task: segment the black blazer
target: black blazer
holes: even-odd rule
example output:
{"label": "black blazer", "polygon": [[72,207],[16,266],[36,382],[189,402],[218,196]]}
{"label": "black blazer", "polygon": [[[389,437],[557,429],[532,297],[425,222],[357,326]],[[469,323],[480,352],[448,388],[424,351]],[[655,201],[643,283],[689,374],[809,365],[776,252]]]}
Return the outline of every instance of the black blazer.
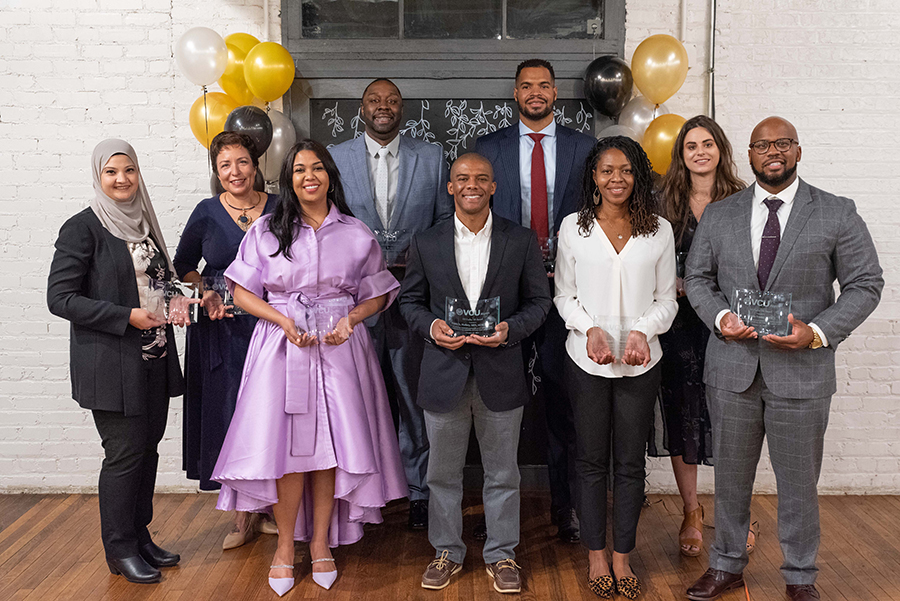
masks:
{"label": "black blazer", "polygon": [[489,263],[481,298],[500,296],[500,318],[509,324],[508,340],[505,346],[490,348],[467,344],[454,351],[436,345],[431,338],[431,325],[435,319],[445,319],[445,297],[466,298],[456,265],[454,239],[454,219],[448,220],[413,236],[400,297],[400,310],[412,330],[427,341],[422,361],[417,402],[424,409],[439,413],[451,411],[459,401],[469,373],[473,367],[480,394],[486,406],[493,411],[506,411],[524,405],[530,397],[527,391],[521,341],[543,324],[552,303],[546,274],[534,232],[494,215]]}
{"label": "black blazer", "polygon": [[[48,280],[47,302],[50,312],[71,322],[70,335],[70,367],[73,398],[85,409],[122,412],[126,415],[140,415],[146,411],[146,388],[141,346],[141,332],[129,324],[131,309],[140,307],[133,263],[125,241],[114,236],[105,229],[91,209],[87,208],[67,220],[60,229]],[[167,392],[170,397],[182,395],[184,383],[178,359],[173,328],[167,324]]]}
{"label": "black blazer", "polygon": [[[519,159],[519,124],[515,123],[476,140],[475,152],[483,155],[491,162],[497,183],[497,190],[493,198],[492,210],[494,214],[520,224],[522,215],[521,189]],[[587,158],[598,141],[592,137],[557,123],[556,132],[556,172],[554,190],[553,234],[557,233],[563,218],[577,210],[581,203],[582,180]]]}

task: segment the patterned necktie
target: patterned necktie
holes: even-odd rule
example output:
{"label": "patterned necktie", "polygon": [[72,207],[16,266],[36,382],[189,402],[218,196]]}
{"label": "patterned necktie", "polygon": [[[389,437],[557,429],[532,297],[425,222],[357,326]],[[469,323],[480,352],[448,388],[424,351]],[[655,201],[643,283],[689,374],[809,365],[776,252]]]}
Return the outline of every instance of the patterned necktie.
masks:
{"label": "patterned necktie", "polygon": [[390,211],[388,193],[389,188],[388,181],[389,170],[387,157],[389,153],[386,147],[382,147],[376,155],[377,162],[376,167],[375,198],[377,211],[382,223],[383,227],[390,228]]}
{"label": "patterned necktie", "polygon": [[534,146],[531,159],[531,227],[539,237],[547,238],[549,234],[548,201],[544,153],[541,140],[545,135],[536,133],[526,134],[534,140]]}
{"label": "patterned necktie", "polygon": [[758,264],[758,281],[761,290],[765,290],[771,270],[773,266],[780,242],[780,224],[778,219],[777,212],[783,201],[774,196],[768,198],[764,201],[769,211],[767,220],[762,235],[760,247],[760,252]]}

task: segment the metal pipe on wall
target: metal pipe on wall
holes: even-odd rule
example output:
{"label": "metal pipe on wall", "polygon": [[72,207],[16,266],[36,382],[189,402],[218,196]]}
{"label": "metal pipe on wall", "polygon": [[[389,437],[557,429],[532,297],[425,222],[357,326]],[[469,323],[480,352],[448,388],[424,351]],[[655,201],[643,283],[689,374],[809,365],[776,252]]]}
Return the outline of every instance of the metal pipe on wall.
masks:
{"label": "metal pipe on wall", "polygon": [[687,19],[687,4],[688,0],[681,0],[680,7],[680,18],[679,39],[683,45],[686,41]]}
{"label": "metal pipe on wall", "polygon": [[708,61],[709,65],[708,70],[708,85],[707,114],[710,118],[715,119],[715,47],[716,25],[716,0],[710,0],[710,29],[709,34]]}

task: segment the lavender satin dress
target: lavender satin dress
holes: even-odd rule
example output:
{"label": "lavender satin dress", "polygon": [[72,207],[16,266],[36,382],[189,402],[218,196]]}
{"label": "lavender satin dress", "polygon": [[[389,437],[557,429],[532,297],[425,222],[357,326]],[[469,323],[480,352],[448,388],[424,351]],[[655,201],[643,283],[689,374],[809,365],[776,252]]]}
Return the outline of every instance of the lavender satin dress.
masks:
{"label": "lavender satin dress", "polygon": [[[408,491],[382,375],[367,328],[360,323],[346,343],[335,347],[324,343],[301,349],[289,343],[280,327],[263,319],[257,322],[247,354],[233,418],[211,478],[222,484],[217,506],[220,510],[259,511],[277,502],[276,480],[286,474],[336,468],[335,505],[328,538],[331,547],[357,542],[363,536],[363,523],[381,523],[381,508],[390,500],[407,496]],[[277,253],[278,242],[268,229],[269,216],[261,217],[246,234],[234,261],[224,273],[231,286],[238,284],[267,301],[279,311],[294,318],[301,329],[306,319],[297,298],[309,302],[346,300],[348,310],[363,301],[388,293],[388,305],[399,293],[399,284],[384,266],[380,247],[364,223],[333,208],[317,231],[303,224],[293,245],[291,261]],[[311,494],[306,486],[293,538],[306,541],[312,537]]]}

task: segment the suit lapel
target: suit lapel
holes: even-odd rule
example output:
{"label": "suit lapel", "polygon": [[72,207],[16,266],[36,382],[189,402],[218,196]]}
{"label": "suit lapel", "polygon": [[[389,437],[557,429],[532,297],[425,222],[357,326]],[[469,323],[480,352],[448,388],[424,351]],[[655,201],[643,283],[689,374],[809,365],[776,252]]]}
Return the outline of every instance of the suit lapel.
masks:
{"label": "suit lapel", "polygon": [[501,153],[503,170],[503,183],[510,191],[508,195],[513,205],[511,214],[515,223],[521,223],[521,195],[519,157],[519,147],[518,124],[508,127],[506,139],[502,143]]}
{"label": "suit lapel", "polygon": [[398,158],[400,162],[396,194],[391,212],[391,220],[390,229],[393,230],[397,229],[398,223],[406,203],[416,166],[418,155],[409,148],[409,143],[405,137],[401,135],[399,139],[399,145]]}
{"label": "suit lapel", "polygon": [[495,218],[493,222],[493,226],[491,238],[491,247],[488,266],[484,283],[479,298],[485,298],[487,291],[491,290],[492,284],[500,270],[500,267],[503,261],[503,257],[508,238],[505,225],[503,222]]}
{"label": "suit lapel", "polygon": [[789,217],[777,251],[774,263],[767,282],[767,289],[771,289],[793,246],[811,214],[813,209],[812,200],[809,190],[809,186],[801,180],[793,202],[794,204]]}
{"label": "suit lapel", "polygon": [[351,172],[346,179],[355,187],[353,198],[365,199],[359,206],[369,213],[368,218],[357,215],[355,216],[368,223],[380,223],[375,204],[373,193],[373,185],[370,180],[369,170],[367,162],[367,152],[364,134],[354,139],[351,148]]}
{"label": "suit lapel", "polygon": [[442,264],[447,266],[449,271],[448,275],[453,294],[459,299],[467,299],[459,274],[458,267],[455,255],[455,220],[451,218],[442,223],[444,229],[439,238],[439,253],[442,258]]}
{"label": "suit lapel", "polygon": [[557,141],[556,148],[556,163],[554,193],[553,200],[554,206],[553,225],[555,230],[559,230],[560,220],[560,212],[564,203],[563,198],[574,160],[575,146],[571,139],[571,133],[569,129],[561,125],[557,125],[556,132]]}
{"label": "suit lapel", "polygon": [[753,195],[753,185],[743,191],[742,195],[737,208],[738,214],[734,224],[734,238],[736,246],[736,251],[741,258],[749,274],[748,281],[752,281],[754,288],[758,289],[758,280],[756,274],[757,271],[754,265],[751,236],[751,223],[754,193]]}

